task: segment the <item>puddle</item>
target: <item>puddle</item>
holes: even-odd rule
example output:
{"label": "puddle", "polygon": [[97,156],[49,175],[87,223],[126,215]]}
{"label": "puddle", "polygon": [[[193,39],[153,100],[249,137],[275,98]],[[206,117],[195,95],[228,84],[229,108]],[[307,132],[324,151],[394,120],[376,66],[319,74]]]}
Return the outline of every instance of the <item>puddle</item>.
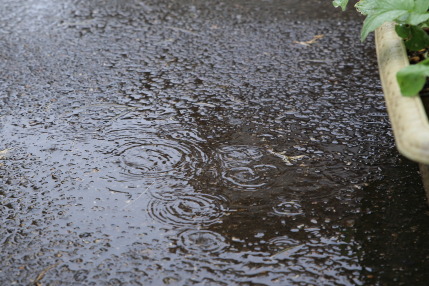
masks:
{"label": "puddle", "polygon": [[261,148],[253,146],[240,145],[238,146],[224,146],[214,152],[218,153],[221,178],[225,181],[230,184],[231,190],[244,191],[248,191],[257,190],[262,187],[268,185],[270,180],[275,177],[276,173],[279,173],[276,166],[262,163],[269,161],[267,152]]}
{"label": "puddle", "polygon": [[9,285],[47,284],[126,285],[425,285],[429,278],[426,263],[429,256],[427,204],[416,166],[399,155],[395,149],[379,83],[373,41],[358,42],[360,18],[351,12],[341,13],[330,6],[330,1],[168,1],[107,0],[81,1],[19,1],[3,0],[0,12],[0,138],[0,199],[2,262],[0,280]]}

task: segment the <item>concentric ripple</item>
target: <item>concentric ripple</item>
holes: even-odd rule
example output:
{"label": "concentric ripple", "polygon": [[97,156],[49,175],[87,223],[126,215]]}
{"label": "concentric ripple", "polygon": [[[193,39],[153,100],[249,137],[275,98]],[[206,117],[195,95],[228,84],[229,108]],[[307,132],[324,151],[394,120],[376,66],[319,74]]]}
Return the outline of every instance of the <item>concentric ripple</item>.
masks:
{"label": "concentric ripple", "polygon": [[190,178],[202,171],[202,166],[206,163],[208,159],[200,144],[203,140],[193,131],[181,125],[171,121],[164,124],[152,124],[143,119],[140,121],[134,121],[120,120],[105,132],[105,139],[114,144],[114,149],[104,151],[113,156],[115,162],[120,168],[120,175],[129,178],[156,177],[168,175],[177,179]]}
{"label": "concentric ripple", "polygon": [[293,216],[302,215],[303,211],[301,205],[296,201],[293,200],[289,201],[285,201],[280,203],[273,207],[273,210],[274,214],[281,216]]}
{"label": "concentric ripple", "polygon": [[194,172],[198,172],[196,166],[205,160],[205,156],[202,150],[193,145],[186,145],[182,142],[169,139],[155,138],[147,138],[145,139],[139,139],[134,142],[126,143],[116,150],[115,154],[119,157],[118,162],[121,168],[121,173],[126,176],[131,177],[156,177],[161,175],[170,174],[177,178],[188,178],[192,177]]}
{"label": "concentric ripple", "polygon": [[220,162],[221,172],[222,178],[237,187],[248,190],[253,190],[269,184],[272,176],[277,174],[278,170],[276,166],[269,164],[262,164],[264,157],[271,156],[265,152],[264,149],[252,146],[240,145],[234,146],[226,146],[219,149],[218,154]]}
{"label": "concentric ripple", "polygon": [[190,161],[188,157],[190,150],[169,140],[161,140],[159,139],[154,142],[148,141],[135,144],[131,144],[128,146],[124,146],[123,150],[119,153],[121,166],[124,170],[124,172],[132,176],[138,176],[159,173],[164,173],[181,167]]}
{"label": "concentric ripple", "polygon": [[148,208],[149,215],[154,219],[160,222],[176,226],[188,226],[193,225],[206,226],[220,222],[220,219],[226,210],[226,201],[222,197],[218,197],[205,194],[194,193],[185,195],[178,196],[176,200],[163,200],[154,198],[149,201]]}
{"label": "concentric ripple", "polygon": [[184,232],[180,233],[179,237],[178,244],[183,250],[187,252],[200,253],[205,253],[212,254],[221,253],[229,245],[225,242],[225,238],[221,234],[214,232],[206,230],[185,230]]}
{"label": "concentric ripple", "polygon": [[261,187],[267,184],[268,178],[270,175],[270,171],[276,171],[276,167],[269,165],[256,165],[252,167],[238,167],[232,168],[227,171],[222,172],[222,177],[226,180],[238,186],[246,188],[254,188]]}

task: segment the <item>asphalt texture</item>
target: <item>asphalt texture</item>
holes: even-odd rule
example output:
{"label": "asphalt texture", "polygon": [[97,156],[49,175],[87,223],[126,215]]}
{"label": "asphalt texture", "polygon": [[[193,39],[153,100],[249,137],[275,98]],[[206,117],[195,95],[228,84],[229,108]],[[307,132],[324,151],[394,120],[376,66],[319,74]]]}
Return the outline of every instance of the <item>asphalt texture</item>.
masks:
{"label": "asphalt texture", "polygon": [[400,156],[395,148],[378,76],[373,37],[361,44],[359,37],[362,18],[351,9],[345,13],[333,8],[329,0],[249,0],[170,0],[88,0],[0,0],[0,247],[0,285],[426,285],[429,280],[429,223],[428,208],[417,165]]}

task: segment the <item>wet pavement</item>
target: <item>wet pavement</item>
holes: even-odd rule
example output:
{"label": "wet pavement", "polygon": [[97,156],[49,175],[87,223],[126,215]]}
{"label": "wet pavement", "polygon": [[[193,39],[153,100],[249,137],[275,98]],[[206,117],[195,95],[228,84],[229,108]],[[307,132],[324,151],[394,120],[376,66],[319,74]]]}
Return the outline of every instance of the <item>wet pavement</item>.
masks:
{"label": "wet pavement", "polygon": [[378,77],[373,39],[360,43],[358,39],[362,19],[352,11],[345,13],[331,7],[331,1],[234,0],[230,1],[183,0],[179,1],[97,0],[84,1],[72,0],[0,0],[0,67],[1,139],[0,143],[1,285],[426,285],[429,280],[429,222],[428,209],[417,166],[397,154],[388,120]]}

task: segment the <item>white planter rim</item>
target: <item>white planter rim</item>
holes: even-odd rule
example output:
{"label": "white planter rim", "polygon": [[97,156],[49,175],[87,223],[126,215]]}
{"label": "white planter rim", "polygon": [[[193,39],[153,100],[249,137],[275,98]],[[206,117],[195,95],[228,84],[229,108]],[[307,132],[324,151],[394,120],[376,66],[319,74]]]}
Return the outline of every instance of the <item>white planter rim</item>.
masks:
{"label": "white planter rim", "polygon": [[385,98],[387,108],[397,148],[401,154],[414,161],[425,164],[429,164],[429,121],[420,97],[406,97],[402,96],[396,79],[396,73],[401,69],[409,64],[405,47],[401,38],[397,36],[394,27],[395,23],[386,23],[375,31],[376,49],[381,81]]}

